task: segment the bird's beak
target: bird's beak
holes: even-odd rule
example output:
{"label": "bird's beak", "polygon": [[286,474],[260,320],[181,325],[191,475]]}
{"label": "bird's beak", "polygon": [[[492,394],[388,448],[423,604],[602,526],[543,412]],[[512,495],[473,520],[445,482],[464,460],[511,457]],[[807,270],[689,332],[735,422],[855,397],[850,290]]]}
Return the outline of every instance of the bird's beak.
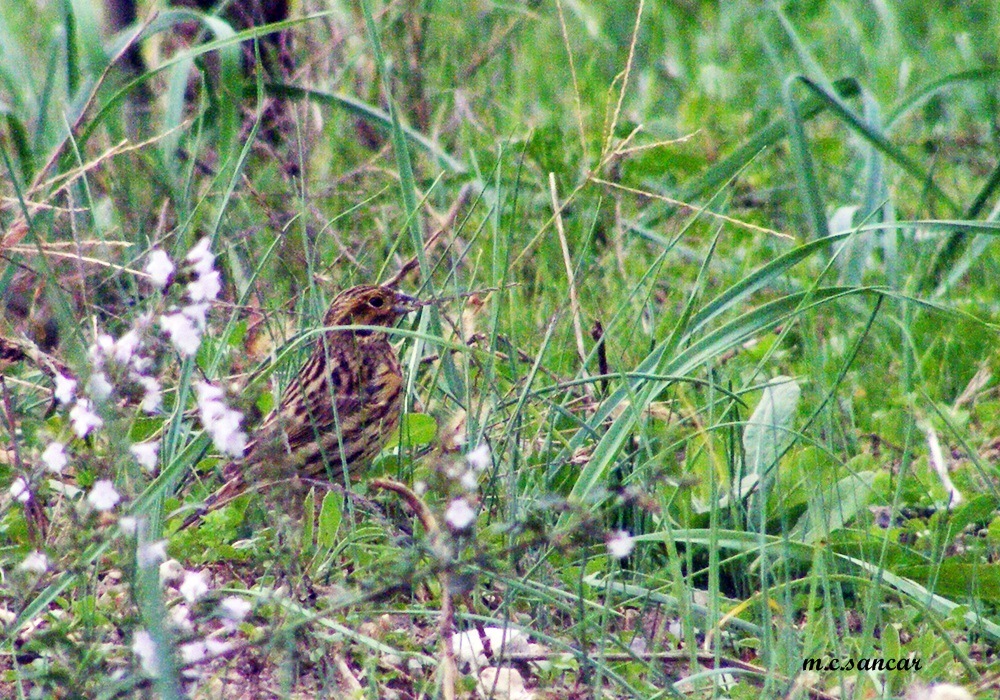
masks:
{"label": "bird's beak", "polygon": [[396,291],[393,309],[394,314],[405,315],[420,308],[427,304],[415,298]]}

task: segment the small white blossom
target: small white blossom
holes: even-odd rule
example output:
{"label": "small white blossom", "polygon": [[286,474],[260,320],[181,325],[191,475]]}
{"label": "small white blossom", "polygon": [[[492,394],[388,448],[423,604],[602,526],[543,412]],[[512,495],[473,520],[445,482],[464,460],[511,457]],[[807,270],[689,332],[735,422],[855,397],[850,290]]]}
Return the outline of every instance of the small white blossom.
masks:
{"label": "small white blossom", "polygon": [[67,405],[72,402],[77,385],[77,380],[58,373],[55,376],[55,389],[54,394],[57,401],[63,405]]}
{"label": "small white blossom", "polygon": [[190,610],[187,605],[179,604],[173,607],[169,610],[170,620],[174,627],[183,632],[194,632],[194,627],[190,619]]}
{"label": "small white blossom", "polygon": [[137,562],[140,568],[146,569],[158,565],[165,560],[167,556],[166,547],[166,539],[153,542],[147,542],[140,544],[137,550]]}
{"label": "small white blossom", "polygon": [[606,540],[606,545],[609,556],[617,560],[623,559],[631,553],[635,544],[634,539],[626,530],[619,530],[611,534],[612,535]]}
{"label": "small white blossom", "polygon": [[118,524],[123,533],[130,536],[135,535],[138,527],[138,519],[132,516],[124,516],[119,519]]}
{"label": "small white blossom", "polygon": [[143,670],[149,675],[154,677],[159,675],[159,665],[157,656],[156,645],[151,635],[146,630],[140,630],[135,633],[132,646],[133,651],[139,659]]}
{"label": "small white blossom", "polygon": [[65,450],[65,445],[58,442],[53,442],[48,445],[41,455],[41,459],[46,469],[57,474],[61,473],[68,463],[68,459]]}
{"label": "small white blossom", "polygon": [[195,386],[200,419],[207,432],[212,436],[215,447],[221,451],[233,457],[242,457],[247,443],[247,435],[239,428],[243,417],[240,413],[227,407],[222,401],[223,393],[221,389],[206,382],[199,382]]}
{"label": "small white blossom", "polygon": [[183,313],[177,312],[161,316],[159,322],[162,329],[166,332],[177,351],[185,356],[190,356],[196,353],[201,343],[201,332],[194,322]]}
{"label": "small white blossom", "polygon": [[134,375],[133,379],[142,386],[145,392],[140,405],[141,410],[148,414],[155,414],[162,408],[162,390],[160,384],[156,378],[140,375]]}
{"label": "small white blossom", "polygon": [[206,650],[209,656],[214,657],[227,653],[233,648],[233,644],[211,637],[205,640]]}
{"label": "small white blossom", "polygon": [[145,271],[150,277],[151,282],[157,289],[163,289],[166,285],[175,268],[172,262],[166,252],[160,249],[154,249],[149,255],[145,269]]}
{"label": "small white blossom", "polygon": [[181,309],[181,313],[192,322],[202,333],[205,329],[207,324],[207,314],[211,307],[210,303],[194,303],[186,306]]}
{"label": "small white blossom", "polygon": [[452,529],[456,531],[463,531],[470,527],[475,520],[475,511],[464,498],[457,498],[450,503],[445,514],[445,520]]}
{"label": "small white blossom", "polygon": [[161,563],[159,567],[159,578],[161,583],[166,584],[172,584],[183,579],[186,572],[181,564],[175,559],[169,559]]}
{"label": "small white blossom", "polygon": [[113,509],[121,499],[120,495],[115,489],[111,481],[106,480],[98,480],[93,486],[87,497],[88,504],[95,510],[103,512]]}
{"label": "small white blossom", "polygon": [[188,295],[193,302],[210,302],[215,300],[221,290],[221,281],[219,272],[215,270],[211,270],[206,273],[201,274],[187,285]]}
{"label": "small white blossom", "polygon": [[134,328],[125,333],[115,344],[113,354],[114,359],[118,362],[124,365],[129,363],[135,355],[140,345],[140,335]]}
{"label": "small white blossom", "polygon": [[150,473],[155,472],[157,467],[158,453],[160,446],[159,440],[133,444],[129,449],[131,453],[139,464]]}
{"label": "small white blossom", "polygon": [[230,456],[238,458],[243,456],[248,440],[247,435],[238,427],[243,417],[240,413],[231,409],[227,409],[224,415],[216,422],[212,431],[213,442],[217,449]]}
{"label": "small white blossom", "polygon": [[94,429],[99,429],[103,424],[102,419],[93,411],[91,402],[88,399],[82,398],[77,400],[74,406],[70,411],[69,415],[74,431],[79,438],[83,438]]}
{"label": "small white blossom", "polygon": [[208,237],[203,237],[187,254],[186,259],[194,269],[197,274],[202,275],[212,271],[214,263],[215,257],[210,251],[211,239]]}
{"label": "small white blossom", "polygon": [[478,486],[478,476],[475,470],[468,470],[461,476],[460,481],[461,486],[468,492],[475,492]]}
{"label": "small white blossom", "polygon": [[181,658],[184,664],[192,664],[200,662],[204,660],[206,656],[206,649],[205,642],[201,641],[197,641],[183,644],[179,647]]}
{"label": "small white blossom", "polygon": [[485,443],[482,443],[466,456],[466,460],[471,468],[478,472],[486,470],[491,464],[491,458],[489,446]]}
{"label": "small white blossom", "polygon": [[102,371],[98,371],[91,375],[87,384],[87,391],[89,395],[98,401],[103,401],[109,397],[113,391],[113,386],[110,382],[106,374]]}
{"label": "small white blossom", "polygon": [[252,604],[248,601],[236,596],[228,596],[219,603],[219,610],[224,622],[228,622],[230,626],[234,626],[243,620],[252,608]]}
{"label": "small white blossom", "polygon": [[9,488],[9,495],[18,502],[25,503],[30,500],[31,494],[26,480],[22,477],[17,477],[13,482]]}
{"label": "small white blossom", "polygon": [[215,402],[221,402],[224,396],[223,390],[219,387],[207,382],[197,382],[195,385],[196,399],[203,411],[207,409],[203,408],[207,404]]}
{"label": "small white blossom", "polygon": [[40,574],[45,573],[48,569],[49,564],[47,556],[43,553],[38,551],[33,551],[26,556],[18,566],[18,570]]}
{"label": "small white blossom", "polygon": [[167,540],[158,540],[155,542],[143,542],[136,551],[135,557],[140,569],[147,569],[152,566],[156,566],[162,561],[167,558]]}
{"label": "small white blossom", "polygon": [[89,349],[89,353],[95,367],[103,366],[104,360],[109,357],[113,357],[115,342],[112,336],[106,333],[98,334],[95,342]]}
{"label": "small white blossom", "polygon": [[208,592],[209,588],[201,572],[187,572],[179,589],[181,594],[189,604],[195,602]]}

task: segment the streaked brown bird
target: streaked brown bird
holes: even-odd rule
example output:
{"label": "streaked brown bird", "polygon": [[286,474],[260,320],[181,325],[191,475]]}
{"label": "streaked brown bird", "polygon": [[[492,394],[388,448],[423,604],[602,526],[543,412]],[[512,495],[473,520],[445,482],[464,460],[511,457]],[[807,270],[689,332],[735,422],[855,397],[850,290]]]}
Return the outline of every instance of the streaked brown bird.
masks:
{"label": "streaked brown bird", "polygon": [[278,409],[267,418],[247,445],[243,459],[228,464],[223,471],[225,482],[221,489],[207,499],[202,509],[187,518],[181,527],[194,523],[216,504],[226,503],[264,473],[327,479],[342,484],[346,474],[354,478],[380,450],[398,425],[401,401],[402,376],[399,361],[385,333],[370,327],[387,327],[424,304],[411,297],[385,286],[356,286],[337,295],[323,319],[324,326],[368,326],[364,328],[329,330],[316,339],[309,358],[287,388]]}

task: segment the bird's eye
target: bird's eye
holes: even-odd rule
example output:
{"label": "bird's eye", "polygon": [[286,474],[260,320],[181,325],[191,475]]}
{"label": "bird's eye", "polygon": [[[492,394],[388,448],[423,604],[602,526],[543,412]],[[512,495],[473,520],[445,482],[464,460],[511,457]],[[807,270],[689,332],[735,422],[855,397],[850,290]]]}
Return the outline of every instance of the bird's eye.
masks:
{"label": "bird's eye", "polygon": [[377,309],[382,307],[385,303],[383,298],[379,296],[374,296],[369,301],[369,305],[372,307]]}

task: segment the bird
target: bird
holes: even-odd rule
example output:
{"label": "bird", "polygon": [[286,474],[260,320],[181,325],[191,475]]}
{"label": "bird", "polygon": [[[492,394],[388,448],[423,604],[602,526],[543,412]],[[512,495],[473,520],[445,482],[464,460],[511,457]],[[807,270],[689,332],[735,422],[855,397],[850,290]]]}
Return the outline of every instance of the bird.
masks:
{"label": "bird", "polygon": [[242,459],[232,461],[223,468],[224,484],[181,524],[181,530],[196,522],[216,506],[241,494],[265,471],[285,476],[328,480],[335,483],[346,483],[346,477],[354,477],[378,454],[399,423],[403,380],[398,357],[381,327],[390,327],[404,316],[426,304],[387,286],[359,285],[337,294],[322,321],[326,330],[314,341],[309,357],[284,392],[278,408],[269,415],[248,442]]}

